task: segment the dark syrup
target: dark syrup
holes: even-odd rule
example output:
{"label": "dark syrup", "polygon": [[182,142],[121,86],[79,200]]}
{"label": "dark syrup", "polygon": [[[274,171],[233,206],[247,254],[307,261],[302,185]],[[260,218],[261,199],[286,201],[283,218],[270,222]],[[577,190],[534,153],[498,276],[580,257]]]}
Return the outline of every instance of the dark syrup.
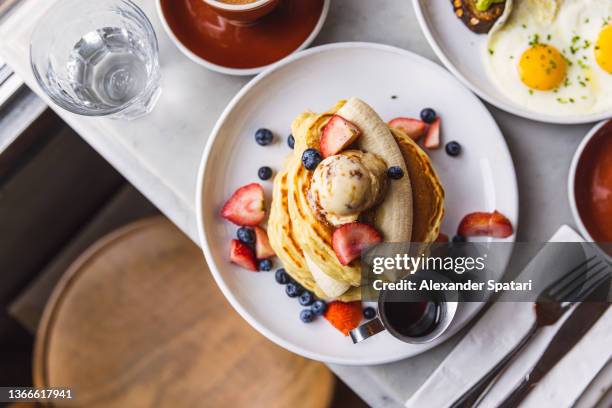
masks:
{"label": "dark syrup", "polygon": [[384,312],[388,324],[401,335],[409,337],[419,337],[424,336],[432,332],[439,322],[440,318],[439,305],[433,301],[410,302],[399,302],[394,301],[385,303]]}

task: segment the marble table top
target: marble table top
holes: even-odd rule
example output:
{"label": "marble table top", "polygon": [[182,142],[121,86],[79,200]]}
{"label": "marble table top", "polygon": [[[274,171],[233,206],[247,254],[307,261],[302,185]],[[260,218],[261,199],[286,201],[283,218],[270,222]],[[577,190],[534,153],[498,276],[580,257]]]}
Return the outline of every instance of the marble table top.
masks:
{"label": "marble table top", "polygon": [[[227,76],[208,71],[190,61],[175,48],[163,30],[155,9],[155,0],[135,0],[148,15],[156,29],[160,44],[163,94],[154,111],[146,117],[130,122],[76,116],[51,105],[61,117],[191,238],[197,242],[195,208],[196,177],[201,155],[210,132],[217,118],[231,98],[250,78]],[[572,154],[591,125],[564,126],[539,123],[519,118],[488,105],[506,138],[517,170],[520,198],[519,241],[546,241],[562,223],[574,224],[570,213],[566,188],[568,171]],[[384,43],[413,51],[437,62],[436,57],[419,29],[410,0],[387,0],[383,2],[364,0],[333,0],[328,19],[314,45],[342,41],[364,41]],[[330,366],[339,376],[373,407],[399,407],[425,380],[461,336],[456,336],[452,340],[419,356],[391,364],[361,367]],[[0,54],[36,93],[49,102],[35,83],[29,66],[28,55],[30,33],[44,9],[58,0],[24,0],[0,28]]]}

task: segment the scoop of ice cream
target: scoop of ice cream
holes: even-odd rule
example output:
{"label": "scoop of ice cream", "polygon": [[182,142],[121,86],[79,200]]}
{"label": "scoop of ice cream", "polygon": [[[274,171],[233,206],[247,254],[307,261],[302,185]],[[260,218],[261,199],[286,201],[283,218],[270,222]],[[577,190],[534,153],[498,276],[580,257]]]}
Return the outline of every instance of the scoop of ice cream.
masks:
{"label": "scoop of ice cream", "polygon": [[340,154],[328,157],[320,163],[314,172],[311,183],[309,196],[311,204],[316,212],[334,226],[356,221],[361,213],[377,204],[383,196],[386,185],[386,163],[377,155],[356,150],[349,150]]}

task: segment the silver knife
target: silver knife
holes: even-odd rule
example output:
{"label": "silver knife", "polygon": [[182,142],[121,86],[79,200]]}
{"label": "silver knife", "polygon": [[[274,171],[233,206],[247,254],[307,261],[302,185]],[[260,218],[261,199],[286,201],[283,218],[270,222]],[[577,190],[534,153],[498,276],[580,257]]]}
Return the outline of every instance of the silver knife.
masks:
{"label": "silver knife", "polygon": [[528,372],[499,406],[499,408],[508,408],[518,406],[521,402],[542,379],[583,337],[605,312],[611,304],[607,302],[584,302],[579,304],[571,315],[563,324],[548,345],[542,356],[532,367]]}

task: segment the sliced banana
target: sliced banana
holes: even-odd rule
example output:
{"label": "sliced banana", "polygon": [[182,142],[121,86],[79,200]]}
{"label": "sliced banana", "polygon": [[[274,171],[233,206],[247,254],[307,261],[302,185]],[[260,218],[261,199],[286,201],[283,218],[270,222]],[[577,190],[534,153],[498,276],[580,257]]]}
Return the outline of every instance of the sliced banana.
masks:
{"label": "sliced banana", "polygon": [[372,224],[383,234],[385,242],[401,242],[406,243],[410,241],[411,237],[413,221],[412,190],[408,171],[403,156],[395,139],[386,124],[370,106],[358,98],[352,98],[336,113],[361,128],[361,135],[357,141],[358,149],[375,154],[384,160],[389,167],[396,166],[402,168],[404,175],[401,179],[391,181],[383,201],[373,211]]}
{"label": "sliced banana", "polygon": [[311,272],[314,279],[318,286],[329,299],[333,299],[338,297],[345,293],[350,288],[349,284],[338,281],[334,279],[320,269],[314,261],[304,252],[304,257],[307,266]]}

